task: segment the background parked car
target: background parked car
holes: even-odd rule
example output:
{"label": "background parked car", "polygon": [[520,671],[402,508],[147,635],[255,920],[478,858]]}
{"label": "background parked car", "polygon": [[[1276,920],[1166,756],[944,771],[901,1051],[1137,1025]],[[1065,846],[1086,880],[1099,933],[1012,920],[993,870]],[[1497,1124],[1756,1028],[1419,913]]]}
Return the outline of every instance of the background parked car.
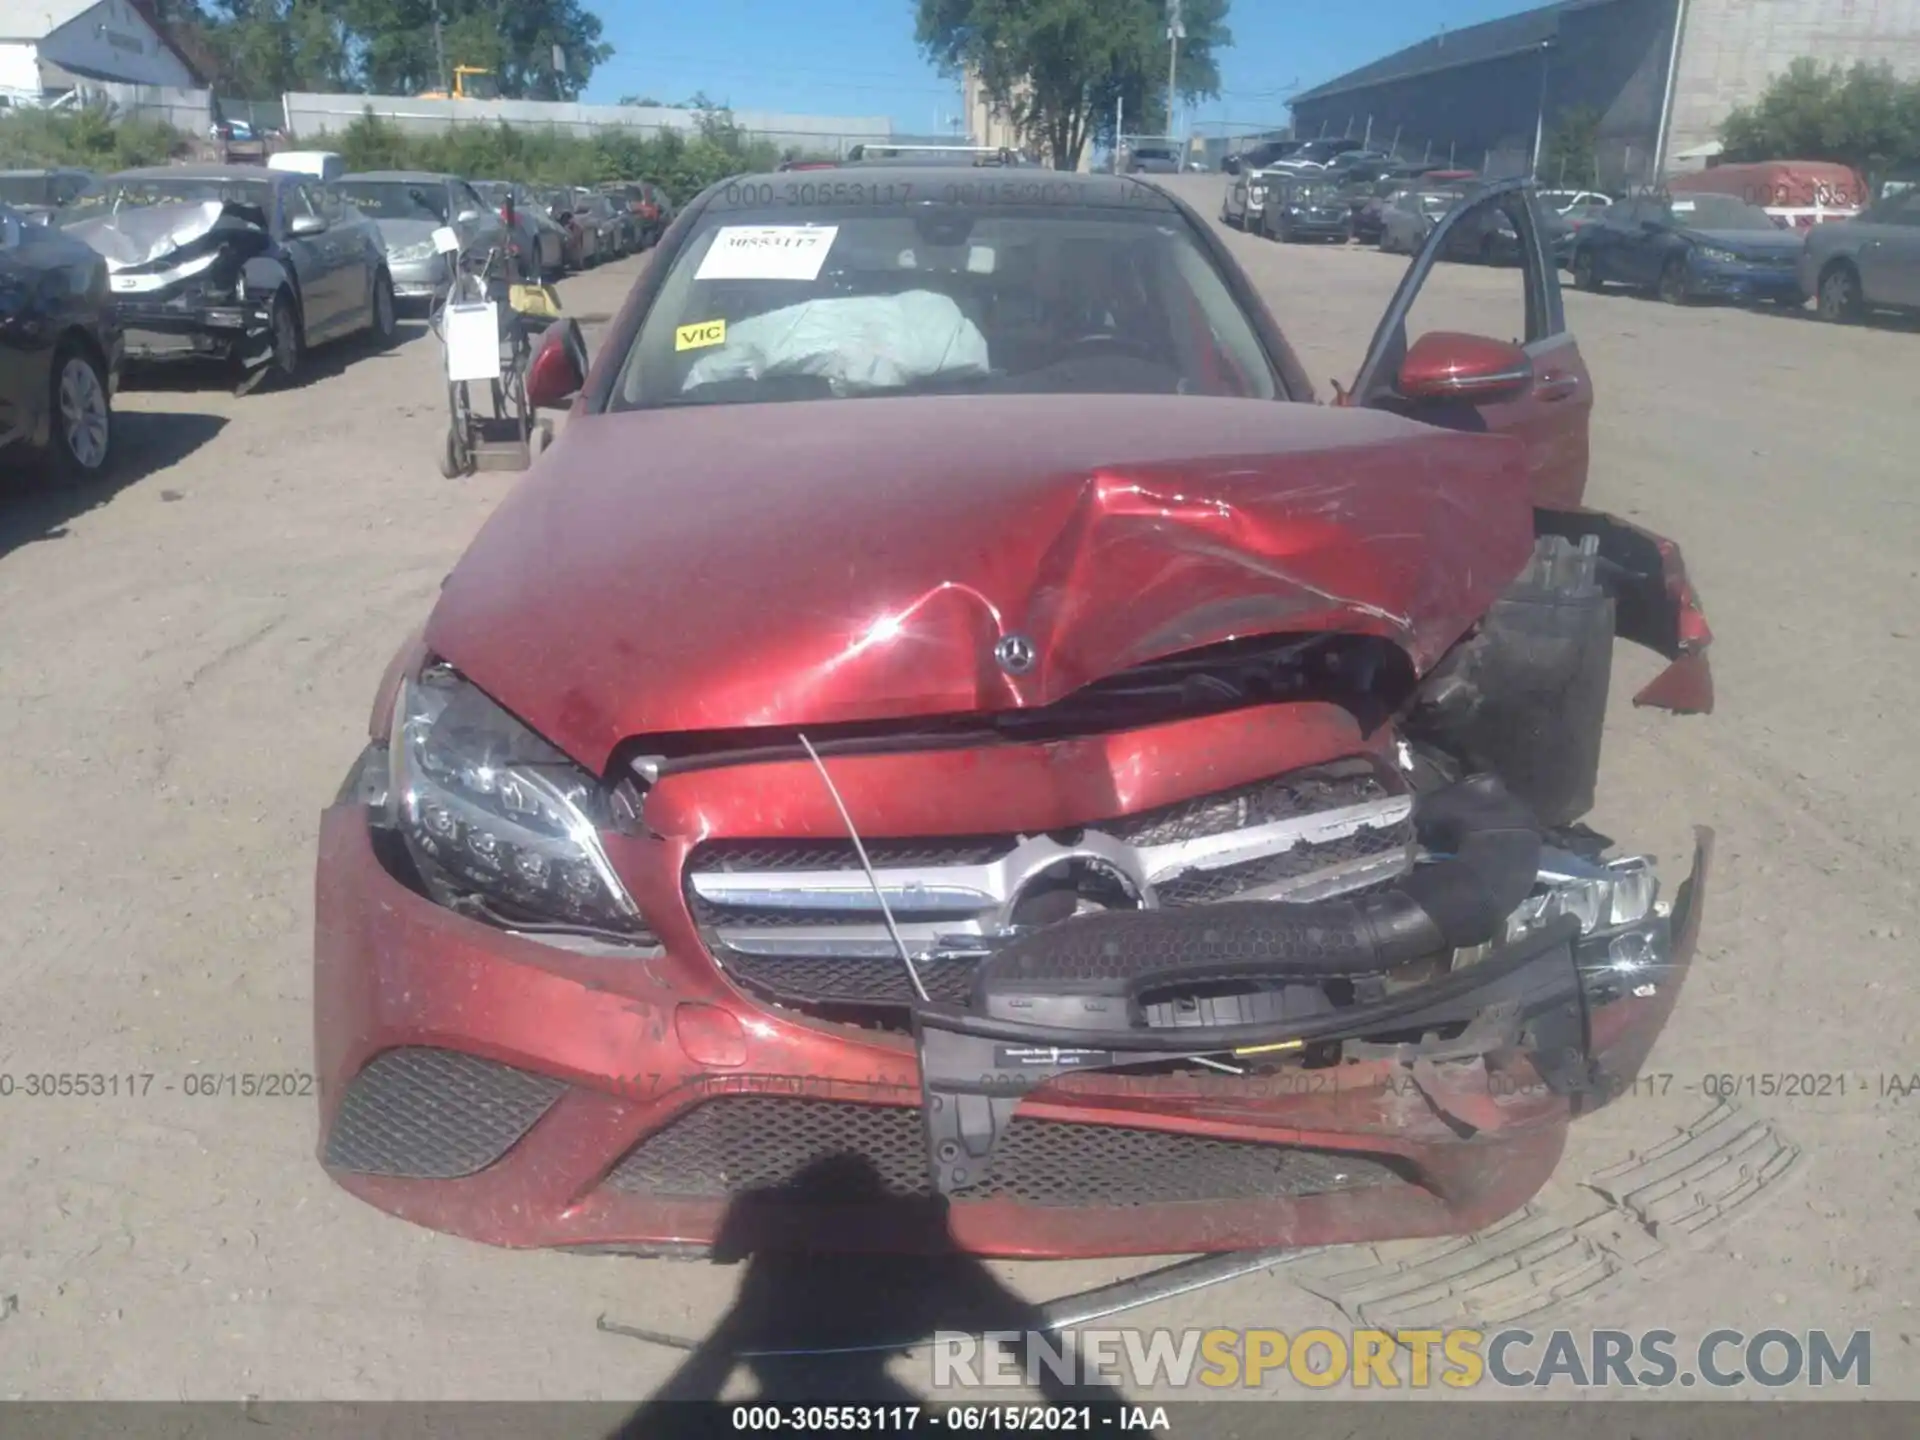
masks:
{"label": "background parked car", "polygon": [[395,298],[383,240],[374,222],[341,200],[336,188],[300,175],[247,166],[206,165],[129,170],[106,180],[101,204],[63,214],[65,231],[105,256],[111,289],[124,326],[127,359],[149,361],[212,358],[239,362],[247,390],[271,373],[293,378],[308,348],[369,329],[384,341],[396,330]]}
{"label": "background parked car", "polygon": [[1728,194],[1647,195],[1608,207],[1603,218],[1582,226],[1572,244],[1571,268],[1578,287],[1595,292],[1614,282],[1654,292],[1675,305],[1697,299],[1765,300],[1794,306],[1805,302],[1798,271],[1803,237],[1781,226],[1762,209]]}
{"label": "background parked car", "polygon": [[0,205],[0,462],[32,454],[59,478],[81,480],[102,474],[113,458],[112,394],[117,387],[122,353],[122,339],[103,256],[59,229],[34,222],[11,206]]}
{"label": "background parked car", "polygon": [[35,222],[43,222],[55,212],[83,202],[100,191],[100,178],[92,171],[70,167],[0,171],[0,202],[10,207],[22,218]]}
{"label": "background parked car", "polygon": [[1535,198],[1543,210],[1564,214],[1577,210],[1588,212],[1609,207],[1612,202],[1610,197],[1597,191],[1574,189],[1556,189],[1538,191]]}
{"label": "background parked car", "polygon": [[562,231],[563,237],[562,268],[574,270],[584,269],[593,261],[593,236],[585,225],[574,213],[575,200],[570,188],[556,187],[537,191],[535,199],[545,216]]}
{"label": "background parked car", "polygon": [[1225,157],[1222,162],[1222,171],[1230,175],[1240,175],[1250,170],[1259,169],[1290,154],[1305,142],[1297,140],[1283,140],[1258,143]]}
{"label": "background parked car", "polygon": [[1440,187],[1409,187],[1396,192],[1385,201],[1380,212],[1381,230],[1378,248],[1391,253],[1416,254],[1437,222],[1465,193],[1460,189]]}
{"label": "background parked car", "polygon": [[1338,182],[1311,174],[1294,176],[1275,174],[1268,177],[1268,189],[1262,213],[1261,232],[1270,238],[1286,243],[1309,239],[1346,241],[1350,232],[1350,212]]}
{"label": "background parked car", "polygon": [[347,175],[338,185],[343,199],[375,223],[384,241],[396,296],[400,301],[438,303],[450,289],[454,272],[448,257],[437,252],[432,238],[436,228],[451,227],[461,240],[462,254],[482,257],[506,236],[502,223],[485,202],[464,180],[452,175],[423,172],[388,171]]}
{"label": "background parked car", "polygon": [[640,249],[639,237],[640,227],[638,219],[627,206],[615,202],[612,197],[594,190],[579,189],[575,191],[577,214],[582,216],[600,233],[602,252],[606,258],[621,258]]}
{"label": "background parked car", "polygon": [[1168,144],[1143,143],[1131,146],[1126,169],[1131,173],[1179,173],[1181,168],[1174,147]]}
{"label": "background parked car", "polygon": [[1920,312],[1920,186],[1895,191],[1855,219],[1821,224],[1807,232],[1798,270],[1800,289],[1816,298],[1819,313],[1826,319],[1843,322],[1859,319],[1874,309]]}
{"label": "background parked car", "polygon": [[566,233],[550,216],[526,187],[511,182],[497,181],[473,181],[472,187],[498,216],[509,232],[515,261],[523,278],[536,282],[551,279],[563,273],[566,267]]}
{"label": "background parked car", "polygon": [[[656,243],[671,220],[673,209],[662,187],[648,181],[629,181],[603,186],[602,190],[619,203],[624,203],[639,222],[641,249]],[[793,168],[810,168],[805,162],[801,162]],[[811,168],[834,168],[828,165]]]}

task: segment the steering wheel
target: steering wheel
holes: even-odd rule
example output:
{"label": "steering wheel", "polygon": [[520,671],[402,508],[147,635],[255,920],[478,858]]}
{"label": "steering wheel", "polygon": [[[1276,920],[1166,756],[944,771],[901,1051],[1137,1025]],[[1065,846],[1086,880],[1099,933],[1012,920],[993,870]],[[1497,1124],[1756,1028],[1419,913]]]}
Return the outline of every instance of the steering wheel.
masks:
{"label": "steering wheel", "polygon": [[1060,348],[1059,357],[1055,363],[1060,363],[1072,357],[1076,352],[1087,351],[1104,356],[1125,356],[1163,368],[1168,368],[1166,358],[1143,343],[1104,332],[1093,332],[1065,342]]}

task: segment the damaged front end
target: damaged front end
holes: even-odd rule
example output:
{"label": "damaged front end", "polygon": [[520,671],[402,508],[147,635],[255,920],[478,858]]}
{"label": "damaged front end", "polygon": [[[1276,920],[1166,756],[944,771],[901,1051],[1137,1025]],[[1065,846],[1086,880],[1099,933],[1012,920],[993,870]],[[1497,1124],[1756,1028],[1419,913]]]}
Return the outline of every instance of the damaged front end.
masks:
{"label": "damaged front end", "polygon": [[993,1180],[998,1148],[1023,1100],[1101,1073],[1291,1077],[1287,1088],[1337,1091],[1349,1068],[1396,1073],[1432,1116],[1463,1140],[1509,1126],[1525,1096],[1571,1117],[1628,1090],[1673,1006],[1694,950],[1713,835],[1699,829],[1690,871],[1669,901],[1650,857],[1608,855],[1612,843],[1579,822],[1593,802],[1615,634],[1658,649],[1676,663],[1635,700],[1694,712],[1712,707],[1705,622],[1674,547],[1604,516],[1544,513],[1533,563],[1479,624],[1419,681],[1393,718],[1393,747],[1410,796],[1411,843],[1396,874],[1350,874],[1345,884],[1173,909],[1139,903],[1046,926],[1005,928],[982,942],[966,993],[929,994],[905,945],[897,952],[920,996],[911,1018],[924,1088],[923,1121],[933,1188],[958,1200]]}
{"label": "damaged front end", "polygon": [[122,208],[102,217],[73,224],[69,232],[106,258],[111,290],[125,329],[127,359],[138,362],[198,359],[237,361],[245,371],[260,371],[273,356],[273,305],[282,273],[276,263],[260,268],[271,247],[266,217],[257,206],[209,200]]}

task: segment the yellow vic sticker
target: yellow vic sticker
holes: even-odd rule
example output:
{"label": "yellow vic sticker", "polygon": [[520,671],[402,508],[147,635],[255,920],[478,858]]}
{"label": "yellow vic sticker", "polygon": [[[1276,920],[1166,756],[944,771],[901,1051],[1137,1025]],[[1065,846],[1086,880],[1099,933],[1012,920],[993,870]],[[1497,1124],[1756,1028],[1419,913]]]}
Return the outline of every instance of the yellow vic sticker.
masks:
{"label": "yellow vic sticker", "polygon": [[723,318],[676,327],[675,344],[676,352],[725,344],[726,335],[726,322]]}

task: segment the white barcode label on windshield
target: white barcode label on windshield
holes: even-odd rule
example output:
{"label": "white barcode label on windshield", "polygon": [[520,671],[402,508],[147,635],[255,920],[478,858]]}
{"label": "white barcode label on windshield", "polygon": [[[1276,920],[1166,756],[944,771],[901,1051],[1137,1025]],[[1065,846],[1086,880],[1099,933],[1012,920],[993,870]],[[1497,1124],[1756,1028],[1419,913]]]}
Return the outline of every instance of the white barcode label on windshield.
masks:
{"label": "white barcode label on windshield", "polygon": [[817,278],[837,234],[837,226],[758,225],[721,227],[696,272],[696,280],[788,280],[811,281]]}

